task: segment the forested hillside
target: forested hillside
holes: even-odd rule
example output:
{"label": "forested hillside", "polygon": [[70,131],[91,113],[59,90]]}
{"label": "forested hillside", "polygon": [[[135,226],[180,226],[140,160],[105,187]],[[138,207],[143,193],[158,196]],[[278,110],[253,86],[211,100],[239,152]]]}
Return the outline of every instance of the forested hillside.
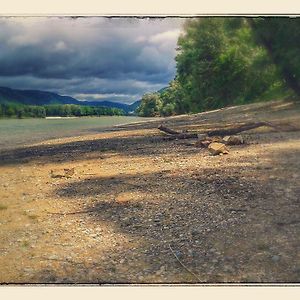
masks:
{"label": "forested hillside", "polygon": [[168,88],[161,91],[144,95],[140,106],[136,111],[142,116],[163,116],[194,112],[199,112],[228,106],[254,102],[280,99],[288,95],[300,95],[300,56],[299,52],[300,34],[300,20],[295,18],[211,18],[204,18],[190,19],[185,23],[183,32],[179,38],[176,60],[177,73],[174,80],[170,82]]}
{"label": "forested hillside", "polygon": [[133,112],[141,101],[137,101],[129,105],[129,104],[107,101],[80,101],[72,97],[59,95],[60,94],[45,91],[35,90],[21,90],[4,87],[0,87],[0,117],[41,117],[57,115],[58,116],[76,116],[99,115],[114,115],[127,114]]}

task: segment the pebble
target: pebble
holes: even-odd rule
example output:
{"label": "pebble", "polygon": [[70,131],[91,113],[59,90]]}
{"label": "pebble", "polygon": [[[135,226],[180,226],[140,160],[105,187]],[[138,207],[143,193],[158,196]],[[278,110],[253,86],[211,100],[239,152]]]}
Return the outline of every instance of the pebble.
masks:
{"label": "pebble", "polygon": [[183,257],[182,253],[180,251],[176,250],[175,253],[176,255],[179,259]]}
{"label": "pebble", "polygon": [[229,265],[225,265],[224,267],[224,271],[227,272],[233,272],[234,271],[232,267]]}
{"label": "pebble", "polygon": [[280,260],[280,256],[278,255],[273,255],[275,256],[271,256],[273,257],[271,258],[273,262],[278,262]]}

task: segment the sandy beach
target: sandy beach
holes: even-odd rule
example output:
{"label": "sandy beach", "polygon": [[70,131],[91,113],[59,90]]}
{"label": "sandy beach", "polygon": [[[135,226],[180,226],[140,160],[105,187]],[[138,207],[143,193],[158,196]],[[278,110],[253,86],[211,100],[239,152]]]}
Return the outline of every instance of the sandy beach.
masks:
{"label": "sandy beach", "polygon": [[154,121],[117,126],[110,131],[47,141],[29,146],[0,151],[0,202],[1,230],[0,283],[225,283],[291,283],[300,281],[300,185],[300,131],[285,132],[263,127],[242,133],[246,143],[239,146],[229,146],[229,154],[221,156],[211,156],[207,150],[194,146],[195,140],[169,140],[156,127],[162,123],[173,129],[204,133],[215,128],[222,128],[253,121],[268,121],[277,124],[288,123],[300,127],[300,105],[287,101],[247,105],[194,115],[160,118]]}

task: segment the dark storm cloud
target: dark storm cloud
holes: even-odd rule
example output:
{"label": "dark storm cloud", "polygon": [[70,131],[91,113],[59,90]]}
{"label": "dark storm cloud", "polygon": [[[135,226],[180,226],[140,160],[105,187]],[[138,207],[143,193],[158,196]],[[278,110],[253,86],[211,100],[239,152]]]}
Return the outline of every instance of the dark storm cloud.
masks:
{"label": "dark storm cloud", "polygon": [[66,18],[2,18],[0,22],[0,85],[26,89],[41,89],[55,91],[62,94],[79,95],[83,99],[99,100],[108,99],[125,102],[132,102],[138,99],[143,93],[153,91],[165,86],[175,75],[175,49],[177,40],[183,20],[179,19],[123,19],[89,18],[76,19]]}

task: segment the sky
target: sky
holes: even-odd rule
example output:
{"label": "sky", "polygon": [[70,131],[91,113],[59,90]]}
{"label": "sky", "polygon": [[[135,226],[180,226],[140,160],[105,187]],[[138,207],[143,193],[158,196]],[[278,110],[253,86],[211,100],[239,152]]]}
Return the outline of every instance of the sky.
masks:
{"label": "sky", "polygon": [[109,18],[99,17],[77,18],[55,17],[20,17],[6,18],[2,17],[0,21],[0,86],[18,89],[35,89],[55,92],[64,95],[68,95],[80,100],[102,101],[106,100],[130,104],[139,99],[147,92],[154,92],[168,85],[175,75],[175,60],[177,40],[185,20],[181,18],[165,18],[161,19],[137,18]]}

